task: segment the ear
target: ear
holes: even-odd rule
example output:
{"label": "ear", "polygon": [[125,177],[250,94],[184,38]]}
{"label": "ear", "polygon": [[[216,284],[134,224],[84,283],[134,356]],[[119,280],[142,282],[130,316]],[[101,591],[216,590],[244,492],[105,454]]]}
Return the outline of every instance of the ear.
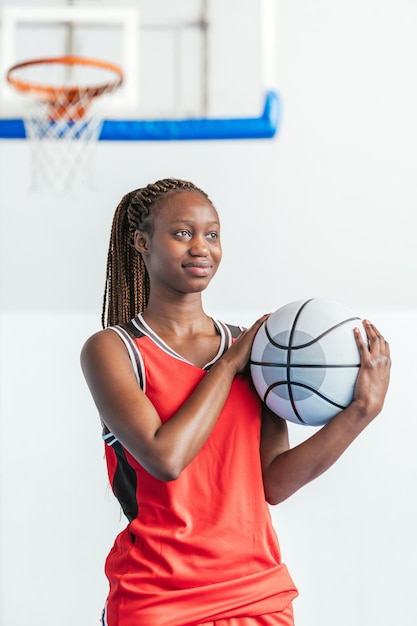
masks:
{"label": "ear", "polygon": [[137,251],[143,255],[148,254],[149,250],[149,238],[148,233],[144,232],[145,231],[136,230],[134,234],[134,246]]}

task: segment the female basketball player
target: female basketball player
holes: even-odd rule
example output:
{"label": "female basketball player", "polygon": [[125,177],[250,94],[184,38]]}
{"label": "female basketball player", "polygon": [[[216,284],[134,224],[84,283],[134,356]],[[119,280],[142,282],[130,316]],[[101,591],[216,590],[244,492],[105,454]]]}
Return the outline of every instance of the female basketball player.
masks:
{"label": "female basketball player", "polygon": [[83,370],[102,420],[109,477],[129,524],[118,536],[105,564],[110,589],[103,615],[103,626],[293,626],[292,601],[298,593],[280,556],[279,546],[266,503],[277,504],[329,468],[382,408],[389,381],[390,360],[388,344],[372,324],[364,322],[370,348],[356,332],[356,341],[362,357],[353,403],[301,445],[290,450],[285,422],[270,413],[260,402],[251,384],[247,366],[254,335],[267,316],[261,318],[244,332],[209,317],[202,308],[201,293],[209,284],[221,262],[220,224],[216,210],[205,193],[189,182],[167,179],[127,194],[116,209],[110,242],[102,326],[109,326],[86,341],[81,357]]}

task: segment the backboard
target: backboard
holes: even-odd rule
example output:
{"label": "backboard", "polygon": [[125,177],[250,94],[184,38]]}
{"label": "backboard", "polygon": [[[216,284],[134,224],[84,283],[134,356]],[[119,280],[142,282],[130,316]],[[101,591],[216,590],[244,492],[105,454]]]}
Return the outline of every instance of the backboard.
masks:
{"label": "backboard", "polygon": [[[7,69],[15,63],[24,60],[60,54],[79,54],[119,64],[123,69],[125,79],[122,87],[112,96],[94,104],[104,119],[101,138],[114,140],[272,137],[277,130],[280,114],[280,103],[275,88],[275,53],[274,44],[275,0],[249,0],[243,10],[236,11],[233,23],[226,23],[220,3],[212,0],[187,0],[175,4],[167,0],[144,0],[117,6],[102,2],[72,4],[64,6],[0,6],[1,47],[0,52],[0,138],[22,138],[25,132],[21,120],[30,105],[27,98],[13,91],[4,79]],[[227,58],[218,52],[229,42]]]}

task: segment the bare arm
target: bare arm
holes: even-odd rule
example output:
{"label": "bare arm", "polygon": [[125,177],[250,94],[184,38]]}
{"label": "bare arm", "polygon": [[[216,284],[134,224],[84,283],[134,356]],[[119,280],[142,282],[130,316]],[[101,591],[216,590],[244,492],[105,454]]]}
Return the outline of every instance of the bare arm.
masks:
{"label": "bare arm", "polygon": [[389,384],[390,360],[390,353],[388,344],[374,326],[368,322],[364,322],[369,344],[369,350],[358,331],[354,334],[361,356],[361,366],[356,384],[352,403],[310,438],[289,450],[286,428],[282,420],[266,411],[263,420],[263,427],[261,445],[261,455],[264,477],[265,494],[269,503],[276,504],[286,499],[303,486],[323,473],[333,464],[364,429],[381,411]]}
{"label": "bare arm", "polygon": [[178,477],[182,470],[191,462],[207,440],[227,399],[234,377],[246,367],[254,336],[266,317],[264,316],[242,334],[204,377],[193,393],[170,420],[163,424],[154,406],[138,386],[127,351],[119,337],[112,330],[104,330],[92,336],[83,347],[81,361],[83,372],[100,415],[105,424],[127,449],[151,474],[162,480],[172,480]]}

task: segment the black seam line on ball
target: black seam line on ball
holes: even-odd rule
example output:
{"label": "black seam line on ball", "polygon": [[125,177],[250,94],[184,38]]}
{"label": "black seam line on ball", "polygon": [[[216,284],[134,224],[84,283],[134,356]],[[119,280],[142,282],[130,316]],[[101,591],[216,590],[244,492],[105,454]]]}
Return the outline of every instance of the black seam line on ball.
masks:
{"label": "black seam line on ball", "polygon": [[[346,408],[346,407],[337,403],[318,391],[312,387],[308,385],[302,383],[292,382],[291,385],[295,387],[303,388],[311,392],[336,407],[342,409]],[[269,386],[265,393],[265,399],[269,393],[276,387],[281,386],[287,384],[284,382],[273,383],[273,384]]]}
{"label": "black seam line on ball", "polygon": [[290,385],[285,381],[275,383],[269,386],[265,392],[263,400],[266,405],[267,403],[267,398],[270,392],[275,388],[281,386],[286,385],[289,397],[296,419],[302,424],[306,425],[306,422],[302,419],[293,402]]}
{"label": "black seam line on ball", "polygon": [[276,363],[270,362],[254,361],[250,360],[250,365],[270,367],[285,368],[285,369],[290,368],[321,369],[334,368],[359,368],[361,364],[355,363],[357,364],[292,364],[289,366],[285,363]]}
{"label": "black seam line on ball", "polygon": [[[307,385],[293,382],[291,386],[303,388],[310,391],[330,404],[335,407],[342,410],[346,407],[335,402],[331,400],[313,388],[312,388]],[[269,386],[264,395],[263,401],[266,403],[267,397],[272,390],[276,387],[288,384],[285,382],[278,382],[280,383],[275,383]],[[295,416],[301,424],[307,424],[301,417],[296,407],[292,405]],[[291,389],[290,385],[287,385],[287,390],[290,396],[292,397]],[[292,398],[290,397],[290,402]]]}
{"label": "black seam line on ball", "polygon": [[292,344],[293,336],[295,329],[295,325],[297,318],[294,321],[290,334],[289,345],[280,344],[273,339],[268,330],[267,325],[265,328],[268,339],[271,344],[275,347],[285,350],[297,350],[305,348],[315,343],[328,334],[334,330],[346,324],[356,320],[361,320],[361,317],[352,317],[346,319],[331,327],[310,341],[302,344],[294,345]]}
{"label": "black seam line on ball", "polygon": [[305,302],[299,309],[294,319],[290,333],[289,340],[289,348],[287,354],[287,366],[286,370],[287,386],[288,393],[291,405],[295,414],[300,422],[304,423],[297,409],[292,389],[291,380],[290,368],[291,362],[291,351],[293,343],[294,335],[297,323],[302,311],[312,299]]}

